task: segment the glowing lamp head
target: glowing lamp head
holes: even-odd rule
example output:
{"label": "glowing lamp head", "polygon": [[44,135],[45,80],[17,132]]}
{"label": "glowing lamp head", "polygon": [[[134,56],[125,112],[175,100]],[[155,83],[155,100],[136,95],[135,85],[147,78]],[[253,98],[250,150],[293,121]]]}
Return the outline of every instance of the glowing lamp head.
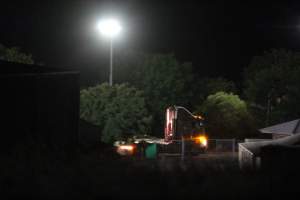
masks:
{"label": "glowing lamp head", "polygon": [[201,145],[206,146],[207,146],[207,138],[205,136],[202,136],[198,137],[198,140]]}
{"label": "glowing lamp head", "polygon": [[107,19],[100,21],[97,26],[97,28],[100,32],[102,34],[107,37],[112,38],[116,37],[120,32],[122,28],[120,24],[117,20],[113,19]]}

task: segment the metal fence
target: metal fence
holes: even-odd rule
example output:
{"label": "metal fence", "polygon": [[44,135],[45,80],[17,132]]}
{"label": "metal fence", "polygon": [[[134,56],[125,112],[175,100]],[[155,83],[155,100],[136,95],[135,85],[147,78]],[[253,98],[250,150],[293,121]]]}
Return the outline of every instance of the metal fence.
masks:
{"label": "metal fence", "polygon": [[[238,143],[243,142],[243,140],[231,139],[209,139],[208,142],[207,152],[216,153],[228,152],[232,152],[234,153],[238,151]],[[172,144],[173,145],[161,145],[160,150],[158,150],[162,153],[167,153],[165,152],[177,154],[175,153],[181,154],[182,152],[183,151],[188,152],[189,150],[188,146],[188,142],[183,142],[182,144],[182,140],[174,140]]]}
{"label": "metal fence", "polygon": [[186,156],[195,155],[199,155],[196,153],[210,153],[214,154],[221,153],[231,153],[235,154],[238,150],[238,143],[243,142],[242,140],[230,139],[209,139],[207,149],[204,151],[199,152],[194,150],[188,147],[191,147],[191,141],[187,140],[176,140],[171,143],[173,144],[167,145],[159,145],[158,153],[162,156],[180,156],[182,161],[184,161]]}
{"label": "metal fence", "polygon": [[239,144],[238,147],[239,145],[239,165],[241,169],[254,169],[255,161],[255,157],[253,153],[243,146],[243,144]]}
{"label": "metal fence", "polygon": [[208,147],[207,151],[212,152],[237,152],[238,150],[238,143],[243,142],[243,140],[239,140],[232,138],[234,139],[209,139],[208,142]]}

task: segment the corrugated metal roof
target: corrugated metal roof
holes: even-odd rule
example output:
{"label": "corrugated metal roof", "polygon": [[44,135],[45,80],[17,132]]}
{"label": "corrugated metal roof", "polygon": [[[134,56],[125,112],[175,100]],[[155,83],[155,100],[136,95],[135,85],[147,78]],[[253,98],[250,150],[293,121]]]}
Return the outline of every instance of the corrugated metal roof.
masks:
{"label": "corrugated metal roof", "polygon": [[262,133],[280,134],[292,135],[298,133],[300,133],[300,119],[297,119],[295,120],[283,123],[268,127],[258,130]]}

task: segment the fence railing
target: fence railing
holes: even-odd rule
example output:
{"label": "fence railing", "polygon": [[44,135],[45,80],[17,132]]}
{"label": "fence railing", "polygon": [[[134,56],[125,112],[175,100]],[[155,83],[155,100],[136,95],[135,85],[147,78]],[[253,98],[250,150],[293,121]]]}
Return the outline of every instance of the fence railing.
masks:
{"label": "fence railing", "polygon": [[[234,139],[209,139],[206,151],[208,152],[217,153],[226,152],[230,152],[234,153],[238,151],[238,143],[243,142],[243,140],[239,140],[232,138]],[[161,152],[177,154],[181,154],[183,150],[186,153],[188,153],[190,149],[189,146],[189,142],[192,142],[188,140],[173,140],[172,145],[161,145],[160,153]]]}
{"label": "fence railing", "polygon": [[208,142],[208,148],[207,150],[211,152],[237,152],[238,150],[238,143],[243,142],[243,140],[238,140],[234,138],[232,139],[209,139]]}
{"label": "fence railing", "polygon": [[238,145],[239,147],[239,165],[241,169],[246,169],[244,168],[252,169],[254,166],[254,154],[246,148],[242,145],[244,144],[240,144]]}

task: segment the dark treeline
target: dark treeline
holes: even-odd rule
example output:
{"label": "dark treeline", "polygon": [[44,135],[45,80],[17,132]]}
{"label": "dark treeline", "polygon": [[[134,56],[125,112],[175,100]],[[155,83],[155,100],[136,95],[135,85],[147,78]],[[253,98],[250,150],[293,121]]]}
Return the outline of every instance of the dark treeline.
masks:
{"label": "dark treeline", "polygon": [[[163,137],[165,111],[168,106],[175,105],[184,106],[193,112],[204,116],[207,127],[207,133],[213,138],[242,138],[255,136],[257,129],[266,126],[300,117],[300,109],[297,104],[300,99],[300,53],[282,49],[272,49],[254,57],[244,71],[242,80],[238,83],[220,76],[216,77],[208,76],[196,70],[192,63],[184,62],[179,62],[173,54],[146,54],[128,51],[117,56],[114,65],[114,87],[109,87],[105,81],[92,84],[88,87],[81,86],[80,117],[100,127],[103,141],[111,142],[117,139],[127,139],[135,135],[145,134],[159,137]],[[30,64],[35,63],[31,55],[21,52],[19,48],[7,48],[0,45],[0,59]]]}
{"label": "dark treeline", "polygon": [[[149,116],[145,115],[149,120],[142,126],[148,126],[148,128],[138,128],[130,131],[142,134],[148,134],[160,137],[163,137],[164,114],[167,107],[171,105],[178,105],[185,106],[193,112],[204,116],[206,120],[208,134],[216,138],[242,138],[256,136],[258,128],[281,122],[299,117],[300,113],[297,104],[300,98],[299,92],[300,88],[300,72],[299,53],[281,49],[272,49],[259,56],[255,56],[247,67],[245,68],[241,82],[237,83],[222,77],[216,77],[206,76],[197,72],[191,63],[180,63],[173,54],[164,54],[148,55],[131,52],[119,56],[115,64],[114,79],[117,87],[121,87],[125,83],[128,85],[124,87],[135,87],[141,94],[140,98],[145,102],[145,108]],[[94,111],[88,115],[81,113],[82,118],[89,120],[89,116],[95,117],[96,112],[106,112],[97,105],[95,95],[85,95],[83,98],[89,102],[89,106],[81,104],[82,111],[88,108]],[[111,98],[106,105],[114,106],[118,107],[117,112],[122,112],[121,104],[112,105],[112,99],[121,98],[116,92]],[[109,121],[93,118],[105,129]],[[121,130],[126,130],[130,132],[126,123],[117,123]],[[127,122],[131,120],[130,112],[127,112],[123,120]],[[131,100],[136,96],[132,95],[118,102]],[[95,88],[91,87],[83,90],[86,94]],[[114,89],[107,87],[108,91]],[[135,127],[142,127],[140,124]],[[113,139],[121,139],[117,137]],[[131,134],[126,133],[127,136]]]}

